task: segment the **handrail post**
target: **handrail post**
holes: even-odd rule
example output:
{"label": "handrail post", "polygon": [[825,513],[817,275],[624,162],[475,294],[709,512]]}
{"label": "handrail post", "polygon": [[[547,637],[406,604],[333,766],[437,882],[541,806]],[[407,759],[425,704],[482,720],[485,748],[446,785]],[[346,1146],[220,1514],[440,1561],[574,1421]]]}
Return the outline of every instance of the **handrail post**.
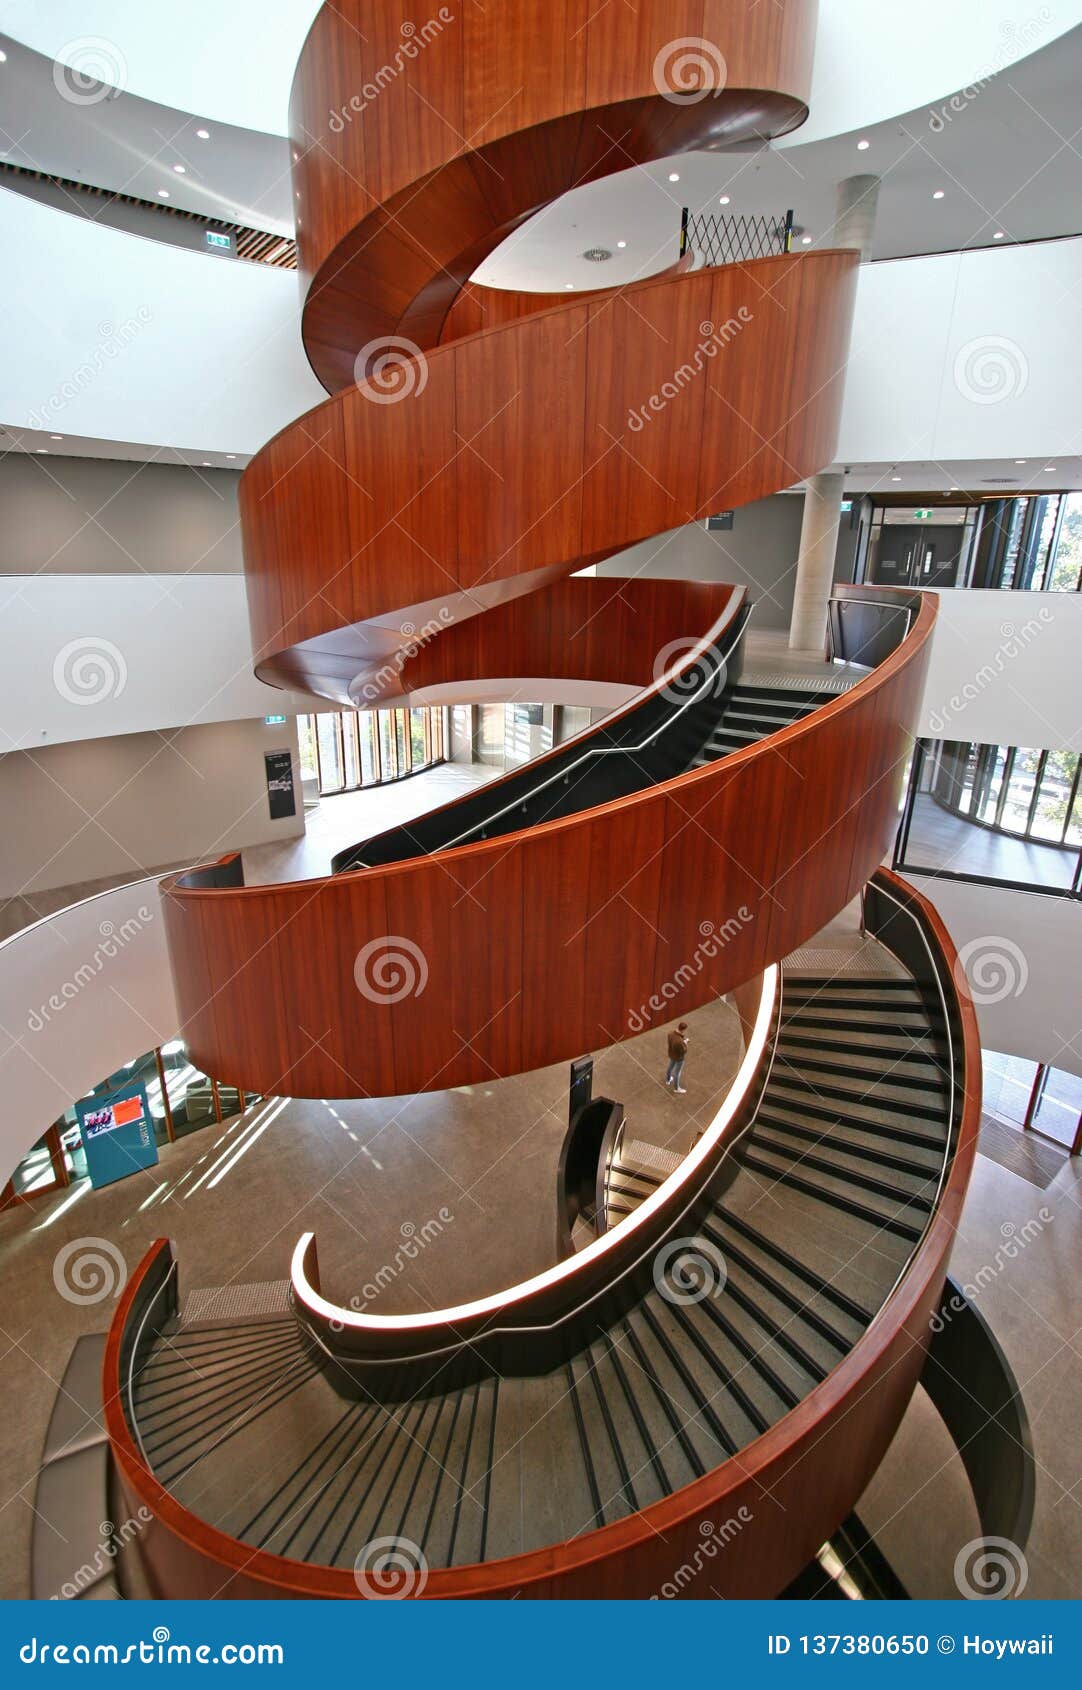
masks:
{"label": "handrail post", "polygon": [[682,210],[681,217],[681,223],[679,255],[681,259],[686,256],[688,245],[689,208],[685,206]]}
{"label": "handrail post", "polygon": [[794,230],[794,211],[790,208],[786,213],[784,229],[784,245],[783,249],[786,254],[791,253]]}

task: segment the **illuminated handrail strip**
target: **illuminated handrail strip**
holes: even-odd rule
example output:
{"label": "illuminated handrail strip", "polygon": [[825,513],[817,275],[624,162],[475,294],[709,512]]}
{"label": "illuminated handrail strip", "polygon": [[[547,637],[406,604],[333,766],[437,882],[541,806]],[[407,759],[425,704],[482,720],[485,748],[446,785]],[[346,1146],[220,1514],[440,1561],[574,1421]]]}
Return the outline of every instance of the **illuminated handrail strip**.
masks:
{"label": "illuminated handrail strip", "polygon": [[780,971],[777,964],[765,970],[756,1019],[738,1073],[713,1121],[680,1166],[630,1216],[570,1258],[506,1290],[441,1310],[397,1315],[363,1314],[330,1302],[310,1283],[305,1261],[315,1238],[314,1232],[303,1233],[294,1250],[291,1268],[292,1289],[297,1306],[334,1330],[379,1335],[398,1333],[433,1332],[516,1310],[530,1299],[561,1284],[568,1284],[593,1264],[623,1248],[683,1191],[696,1186],[696,1179],[723,1145],[731,1123],[750,1092],[765,1055],[778,994]]}

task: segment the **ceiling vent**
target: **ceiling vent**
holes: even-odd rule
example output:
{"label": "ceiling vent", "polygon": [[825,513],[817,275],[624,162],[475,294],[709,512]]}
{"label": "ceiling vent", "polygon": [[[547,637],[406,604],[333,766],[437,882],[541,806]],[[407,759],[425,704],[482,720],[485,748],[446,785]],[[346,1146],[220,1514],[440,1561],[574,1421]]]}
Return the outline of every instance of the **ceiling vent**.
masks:
{"label": "ceiling vent", "polygon": [[593,263],[602,263],[610,260],[613,255],[611,250],[599,247],[594,247],[583,252],[582,257],[586,260]]}
{"label": "ceiling vent", "polygon": [[982,485],[1009,487],[1010,486],[1016,486],[1020,484],[1017,478],[982,478]]}

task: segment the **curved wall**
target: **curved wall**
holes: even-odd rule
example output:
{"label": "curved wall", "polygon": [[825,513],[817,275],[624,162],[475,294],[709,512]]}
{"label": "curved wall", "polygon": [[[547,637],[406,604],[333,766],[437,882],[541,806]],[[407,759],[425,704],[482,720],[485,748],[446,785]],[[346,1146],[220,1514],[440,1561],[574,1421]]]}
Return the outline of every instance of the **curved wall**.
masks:
{"label": "curved wall", "polygon": [[0,944],[0,1087],[5,1102],[0,1124],[0,1184],[49,1124],[108,1075],[177,1032],[177,1012],[167,954],[158,880],[152,879],[100,894],[40,922]]}
{"label": "curved wall", "polygon": [[224,260],[124,234],[0,188],[0,245],[19,260],[7,267],[3,423],[71,436],[86,436],[197,451],[251,454],[276,430],[324,396],[307,366],[300,343],[296,275],[269,266]]}

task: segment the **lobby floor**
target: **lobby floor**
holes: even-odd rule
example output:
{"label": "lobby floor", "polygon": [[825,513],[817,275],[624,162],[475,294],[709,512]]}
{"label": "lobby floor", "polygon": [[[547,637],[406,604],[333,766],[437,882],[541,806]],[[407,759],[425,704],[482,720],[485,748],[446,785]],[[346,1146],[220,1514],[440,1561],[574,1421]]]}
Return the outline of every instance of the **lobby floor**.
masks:
{"label": "lobby floor", "polygon": [[976,824],[947,811],[929,795],[921,793],[915,802],[906,857],[907,865],[914,872],[942,869],[1025,884],[1054,886],[1069,890],[1077,865],[1077,852],[1011,837]]}

